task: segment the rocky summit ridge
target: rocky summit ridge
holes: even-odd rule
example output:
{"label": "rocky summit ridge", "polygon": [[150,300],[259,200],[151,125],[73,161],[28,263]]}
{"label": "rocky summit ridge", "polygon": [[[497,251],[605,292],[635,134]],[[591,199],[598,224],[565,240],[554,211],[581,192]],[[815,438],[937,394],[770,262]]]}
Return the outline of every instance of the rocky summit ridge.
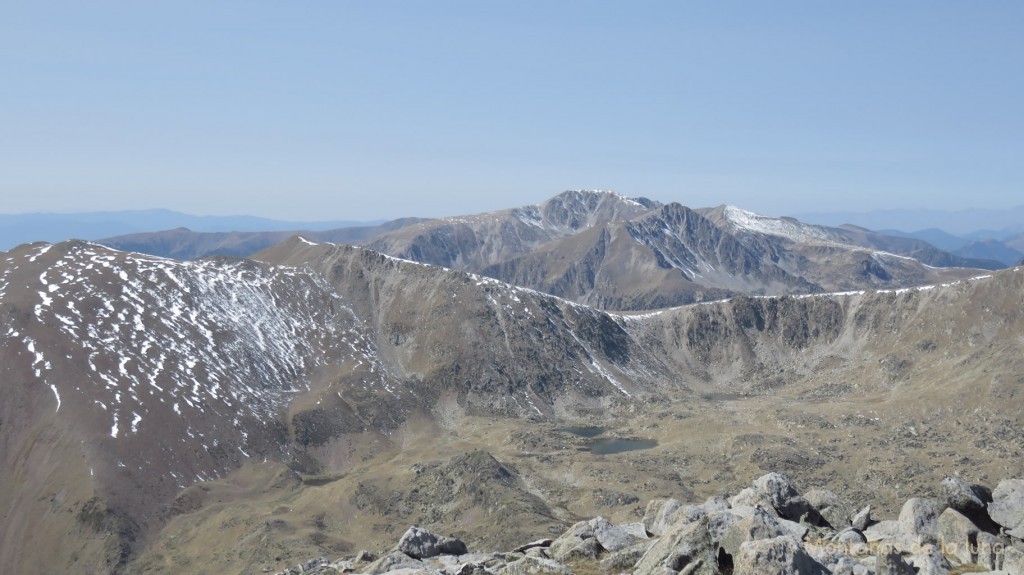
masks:
{"label": "rocky summit ridge", "polygon": [[820,488],[801,494],[787,476],[773,472],[760,477],[731,497],[715,496],[701,503],[687,503],[673,498],[649,500],[640,522],[616,524],[602,517],[577,522],[556,538],[540,538],[503,552],[470,551],[463,541],[412,526],[404,533],[393,550],[379,557],[367,551],[334,561],[322,556],[280,571],[276,575],[334,575],[346,573],[374,575],[520,575],[569,575],[575,573],[631,573],[635,575],[661,575],[672,573],[695,575],[868,575],[980,573],[1024,575],[1024,479],[1005,479],[993,489],[950,476],[942,480],[940,498],[909,498],[901,507],[898,518],[878,520],[872,513],[872,505],[856,509],[843,496]]}

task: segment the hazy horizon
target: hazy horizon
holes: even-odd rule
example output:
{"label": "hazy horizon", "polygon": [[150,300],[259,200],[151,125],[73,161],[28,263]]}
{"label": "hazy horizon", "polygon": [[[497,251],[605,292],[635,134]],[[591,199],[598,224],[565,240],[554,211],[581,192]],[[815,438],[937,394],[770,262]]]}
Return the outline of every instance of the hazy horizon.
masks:
{"label": "hazy horizon", "polygon": [[245,215],[295,221],[349,220],[376,221],[410,216],[439,217],[538,203],[568,188],[602,189],[695,207],[731,204],[768,215],[926,208],[949,211],[1017,206],[1024,189],[1024,113],[1019,105],[1024,79],[1014,73],[1024,42],[1016,27],[1024,15],[1021,3],[908,2],[897,5],[842,5],[811,2],[611,5],[585,3],[365,2],[244,3],[154,2],[143,5],[59,2],[0,7],[0,187],[6,213],[111,211],[161,208],[199,215]]}

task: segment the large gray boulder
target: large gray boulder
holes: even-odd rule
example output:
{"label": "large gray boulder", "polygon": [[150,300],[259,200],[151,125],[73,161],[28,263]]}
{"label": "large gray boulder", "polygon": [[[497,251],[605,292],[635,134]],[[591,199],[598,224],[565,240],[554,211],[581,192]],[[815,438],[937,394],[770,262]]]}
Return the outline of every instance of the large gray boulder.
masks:
{"label": "large gray boulder", "polygon": [[985,510],[986,505],[984,489],[979,486],[975,486],[960,478],[954,477],[947,477],[942,480],[941,485],[947,506],[965,515],[975,512]]}
{"label": "large gray boulder", "polygon": [[802,549],[799,543],[786,536],[744,542],[741,546],[738,554],[734,559],[734,575],[827,575],[828,571],[825,567],[816,561]]}
{"label": "large gray boulder", "polygon": [[951,557],[961,564],[978,563],[978,536],[980,531],[974,523],[960,512],[950,507],[944,510],[939,516],[937,527],[939,542],[944,553]]}
{"label": "large gray boulder", "polygon": [[[807,533],[807,529],[796,523],[775,517],[760,508],[755,508],[750,516],[738,520],[730,524],[720,542],[721,549],[731,556],[735,556],[743,543],[750,541],[775,538],[781,536],[787,536],[796,541],[801,541]],[[733,510],[740,511],[742,508]]]}
{"label": "large gray boulder", "polygon": [[633,575],[665,575],[669,573],[689,572],[695,575],[718,574],[717,547],[711,539],[707,528],[708,520],[706,516],[694,522],[678,524],[651,545],[636,564]]}
{"label": "large gray boulder", "polygon": [[937,540],[938,532],[938,518],[945,506],[937,500],[928,498],[911,498],[904,503],[898,519],[899,531],[905,536],[909,543],[931,542]]}
{"label": "large gray boulder", "polygon": [[670,528],[674,522],[674,516],[677,511],[685,505],[679,500],[668,498],[670,499],[653,499],[648,502],[642,522],[647,532],[656,536],[660,536]]}
{"label": "large gray boulder", "polygon": [[832,528],[838,531],[852,526],[851,520],[853,513],[853,509],[838,495],[831,491],[820,489],[812,489],[803,494],[805,499]]}
{"label": "large gray boulder", "polygon": [[433,557],[443,554],[460,555],[467,553],[466,545],[460,540],[449,537],[436,535],[416,526],[409,528],[399,541],[398,550],[415,559],[421,559]]}
{"label": "large gray boulder", "polygon": [[988,503],[992,501],[992,491],[985,486],[969,483],[961,478],[953,477],[947,477],[941,482],[942,492],[947,506],[957,511],[968,518],[980,529],[984,531],[997,532],[998,528],[989,515],[987,507]]}
{"label": "large gray boulder", "polygon": [[871,505],[867,505],[851,517],[851,526],[861,531],[866,530],[872,523],[871,513],[872,509]]}
{"label": "large gray boulder", "polygon": [[552,543],[550,547],[550,555],[557,561],[568,561],[576,559],[595,559],[601,551],[615,552],[646,540],[633,534],[601,517],[597,517],[591,520],[578,522]]}
{"label": "large gray boulder", "polygon": [[1024,539],[1024,479],[1007,479],[1000,482],[992,493],[992,502],[988,504],[988,512],[993,521],[1004,528],[1010,535],[1019,539]]}
{"label": "large gray boulder", "polygon": [[609,554],[600,560],[600,566],[603,571],[619,573],[625,571],[632,571],[639,561],[650,547],[655,543],[651,541],[646,541]]}
{"label": "large gray boulder", "polygon": [[610,552],[618,551],[645,541],[646,539],[630,533],[625,529],[608,521],[602,517],[598,517],[589,521],[593,529],[594,536],[597,540],[603,550]]}
{"label": "large gray boulder", "polygon": [[880,542],[892,543],[901,534],[899,522],[895,520],[882,520],[871,525],[866,529],[863,532],[869,543]]}
{"label": "large gray boulder", "polygon": [[771,472],[755,480],[753,487],[767,498],[781,517],[793,521],[800,521],[805,515],[809,515],[808,520],[815,525],[821,522],[821,518],[811,504],[802,496],[797,491],[789,478],[782,474]]}

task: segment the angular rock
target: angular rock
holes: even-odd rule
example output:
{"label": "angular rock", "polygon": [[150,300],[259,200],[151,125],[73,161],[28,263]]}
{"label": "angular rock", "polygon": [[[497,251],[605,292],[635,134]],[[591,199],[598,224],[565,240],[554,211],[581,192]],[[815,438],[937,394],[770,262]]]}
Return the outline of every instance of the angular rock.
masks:
{"label": "angular rock", "polygon": [[851,526],[852,508],[839,496],[833,492],[821,489],[812,489],[803,495],[808,502],[827,523],[831,527],[837,531]]}
{"label": "angular rock", "polygon": [[935,541],[938,535],[937,530],[938,518],[943,509],[944,505],[937,500],[933,499],[916,497],[907,500],[902,507],[898,520],[900,532],[915,542],[926,541]]}
{"label": "angular rock", "polygon": [[357,554],[353,559],[353,562],[358,563],[369,563],[374,561],[378,559],[376,555],[366,550],[360,550]]}
{"label": "angular rock", "polygon": [[968,518],[982,531],[998,532],[999,528],[997,524],[993,522],[988,512],[987,506],[992,500],[992,491],[986,487],[981,485],[971,484],[962,479],[954,477],[947,477],[941,483],[943,494],[947,506],[956,510]]}
{"label": "angular rock", "polygon": [[541,539],[522,545],[512,550],[516,552],[522,553],[532,548],[545,547],[550,547],[554,540],[549,538]]}
{"label": "angular rock", "polygon": [[1024,575],[1024,550],[1015,546],[1005,547],[1002,557],[1001,569],[1012,575]]}
{"label": "angular rock", "polygon": [[610,554],[601,560],[600,566],[603,571],[610,571],[614,572],[627,571],[632,571],[642,557],[653,544],[651,541],[646,541]]}
{"label": "angular rock", "polygon": [[573,575],[572,571],[564,565],[553,560],[533,557],[523,557],[522,559],[509,563],[497,570],[497,575]]}
{"label": "angular rock", "polygon": [[891,542],[900,535],[900,526],[898,522],[894,520],[885,520],[873,524],[862,531],[869,542],[870,543],[880,541]]}
{"label": "angular rock", "polygon": [[642,523],[626,523],[619,526],[627,533],[645,541],[650,538],[646,529]]}
{"label": "angular rock", "polygon": [[992,493],[992,502],[988,504],[988,512],[993,521],[1004,528],[1010,535],[1019,539],[1024,539],[1024,479],[1007,479],[1000,482]]}
{"label": "angular rock", "polygon": [[674,574],[689,569],[693,573],[704,573],[713,574],[718,572],[717,547],[712,541],[707,528],[708,519],[704,517],[695,522],[679,524],[666,533],[649,547],[637,563],[632,575],[666,575],[667,570]]}
{"label": "angular rock", "polygon": [[828,566],[833,575],[872,575],[872,570],[851,557],[845,556],[839,559],[836,564]]}
{"label": "angular rock", "polygon": [[623,528],[613,524],[601,517],[590,520],[594,532],[594,536],[605,551],[612,552],[618,551],[644,541],[645,539],[629,533]]}
{"label": "angular rock", "polygon": [[767,497],[780,516],[791,521],[798,521],[807,514],[811,514],[810,522],[816,524],[820,522],[820,518],[807,500],[799,494],[788,477],[779,473],[771,472],[759,478],[754,481],[754,488]]}
{"label": "angular rock", "polygon": [[828,575],[828,570],[805,552],[798,543],[788,536],[781,536],[770,539],[764,539],[744,542],[734,560],[734,575]]}
{"label": "angular rock", "polygon": [[742,490],[736,495],[732,497],[728,500],[732,509],[743,507],[747,507],[752,508],[760,506],[770,513],[777,516],[779,515],[770,498],[759,490],[752,487],[749,487]]}
{"label": "angular rock", "polygon": [[426,564],[419,560],[411,557],[403,552],[395,552],[380,558],[366,566],[363,570],[367,575],[378,575],[400,569],[427,569]]}
{"label": "angular rock", "polygon": [[534,547],[525,551],[525,556],[530,557],[534,557],[546,559],[551,559],[549,548],[541,547]]}
{"label": "angular rock", "polygon": [[986,532],[980,532],[977,537],[977,558],[975,562],[991,570],[1001,569],[1003,563],[1005,548],[1005,544],[999,537]]}
{"label": "angular rock", "polygon": [[673,515],[684,505],[681,501],[674,499],[652,499],[647,505],[642,522],[647,532],[656,536],[660,536],[671,527],[673,520]]}
{"label": "angular rock", "polygon": [[880,552],[876,559],[875,568],[876,575],[915,575],[915,570],[910,564],[906,562],[898,552],[890,550],[884,552]]}
{"label": "angular rock", "polygon": [[872,509],[870,505],[867,505],[851,517],[851,526],[860,530],[860,531],[864,531],[872,524],[871,513]]}
{"label": "angular rock", "polygon": [[951,507],[946,509],[940,514],[937,525],[939,543],[944,554],[953,558],[961,564],[977,563],[978,555],[977,550],[978,536],[980,531],[974,523],[960,512]]}
{"label": "angular rock", "polygon": [[853,546],[867,543],[867,539],[862,531],[852,527],[849,527],[838,533],[834,539],[837,544],[849,548],[853,548]]}
{"label": "angular rock", "polygon": [[799,542],[806,533],[806,529],[795,523],[774,517],[758,507],[751,516],[737,521],[730,525],[721,540],[720,545],[725,552],[731,556],[735,556],[744,542],[765,539],[769,539],[781,536],[787,536]]}
{"label": "angular rock", "polygon": [[623,529],[600,517],[593,519],[576,523],[560,537],[551,543],[550,550],[551,556],[558,561],[568,561],[574,559],[595,559],[602,550],[612,552],[629,547],[644,540],[628,533]]}
{"label": "angular rock", "polygon": [[463,542],[454,538],[436,535],[418,527],[410,527],[401,538],[398,545],[398,550],[415,559],[421,559],[428,558],[443,554],[458,555],[467,553],[467,548]]}
{"label": "angular rock", "polygon": [[564,536],[558,539],[553,543],[548,552],[553,560],[560,562],[567,562],[577,560],[596,560],[601,548],[597,539],[593,537],[581,538],[563,538]]}
{"label": "angular rock", "polygon": [[963,479],[955,477],[947,477],[942,480],[941,484],[947,506],[957,511],[966,516],[968,513],[985,510],[987,502],[982,499],[983,491],[978,487],[972,485]]}
{"label": "angular rock", "polygon": [[[707,516],[708,526],[708,530],[712,540],[716,545],[721,543],[731,525],[736,522],[744,518],[744,515],[734,512],[734,510],[718,511],[712,513]],[[740,508],[743,509],[750,509],[751,513],[746,516],[748,517],[753,514],[753,508]]]}
{"label": "angular rock", "polygon": [[926,544],[917,549],[917,552],[912,555],[909,562],[914,567],[916,575],[948,575],[952,567],[950,563],[943,555],[939,546],[931,544]]}
{"label": "angular rock", "polygon": [[493,575],[492,572],[482,565],[475,563],[466,563],[457,566],[457,567],[448,571],[442,571],[446,575]]}

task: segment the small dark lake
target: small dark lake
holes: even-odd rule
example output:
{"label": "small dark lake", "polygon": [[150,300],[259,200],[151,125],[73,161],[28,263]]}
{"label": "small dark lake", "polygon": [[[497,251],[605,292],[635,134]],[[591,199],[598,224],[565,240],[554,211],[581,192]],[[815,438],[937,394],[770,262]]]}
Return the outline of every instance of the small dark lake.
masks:
{"label": "small dark lake", "polygon": [[629,451],[647,449],[657,446],[657,441],[646,439],[610,439],[595,439],[589,442],[589,448],[592,453],[600,455],[616,454]]}
{"label": "small dark lake", "polygon": [[598,438],[611,428],[592,426],[571,426],[557,429],[556,431],[568,433],[591,440],[585,443],[587,449],[592,453],[600,455],[607,455],[636,450],[648,449],[656,446],[658,441],[645,439]]}

